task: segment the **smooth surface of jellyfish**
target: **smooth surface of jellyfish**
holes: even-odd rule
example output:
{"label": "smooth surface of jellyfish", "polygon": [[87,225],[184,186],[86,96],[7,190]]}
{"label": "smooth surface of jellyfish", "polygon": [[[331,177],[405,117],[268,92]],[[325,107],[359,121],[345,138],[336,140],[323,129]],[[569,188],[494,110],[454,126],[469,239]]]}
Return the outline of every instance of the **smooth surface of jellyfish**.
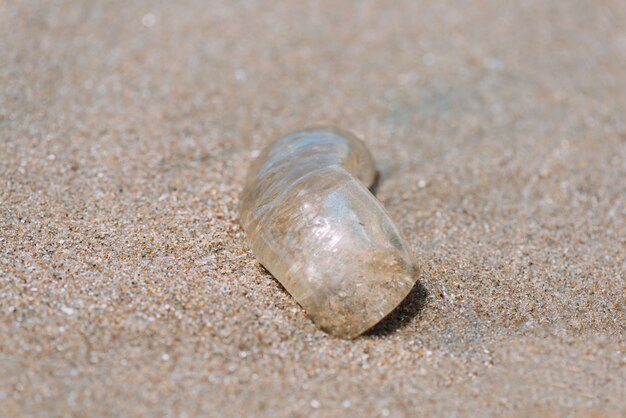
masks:
{"label": "smooth surface of jellyfish", "polygon": [[398,231],[381,204],[369,190],[376,177],[375,163],[365,145],[350,134],[333,130],[305,130],[284,137],[265,148],[253,164],[247,177],[240,204],[240,220],[251,249],[259,260],[301,305],[316,324],[331,335],[346,338],[356,337],[380,321],[398,305],[410,291],[418,278],[417,270]]}

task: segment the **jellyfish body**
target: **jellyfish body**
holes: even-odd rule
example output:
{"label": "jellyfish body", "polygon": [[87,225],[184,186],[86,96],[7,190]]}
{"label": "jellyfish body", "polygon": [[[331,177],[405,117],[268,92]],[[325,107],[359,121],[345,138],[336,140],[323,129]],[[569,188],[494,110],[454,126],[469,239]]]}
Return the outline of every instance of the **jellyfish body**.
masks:
{"label": "jellyfish body", "polygon": [[418,274],[411,257],[398,231],[381,204],[369,190],[376,177],[376,168],[370,153],[361,141],[349,134],[333,130],[306,130],[283,137],[263,150],[253,164],[246,180],[240,203],[240,220],[251,249],[258,259],[297,301],[320,328],[332,335],[344,338],[356,337],[380,321],[404,299],[416,282]]}

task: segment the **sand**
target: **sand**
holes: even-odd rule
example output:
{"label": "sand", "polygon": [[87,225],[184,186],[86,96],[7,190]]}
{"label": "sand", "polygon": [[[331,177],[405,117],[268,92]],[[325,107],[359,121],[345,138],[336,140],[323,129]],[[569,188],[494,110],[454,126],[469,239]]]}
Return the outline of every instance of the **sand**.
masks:
{"label": "sand", "polygon": [[[519,3],[495,1],[325,1],[315,2],[207,1],[0,2],[0,416],[264,416],[618,416],[626,414],[626,118],[626,4],[622,0],[565,2],[535,0]],[[322,123],[357,133],[373,151],[382,175],[377,194],[399,226],[423,272],[419,284],[393,316],[368,334],[352,341],[333,339],[317,329],[294,301],[262,267],[248,249],[237,219],[238,198],[248,165],[265,144],[290,131]]]}

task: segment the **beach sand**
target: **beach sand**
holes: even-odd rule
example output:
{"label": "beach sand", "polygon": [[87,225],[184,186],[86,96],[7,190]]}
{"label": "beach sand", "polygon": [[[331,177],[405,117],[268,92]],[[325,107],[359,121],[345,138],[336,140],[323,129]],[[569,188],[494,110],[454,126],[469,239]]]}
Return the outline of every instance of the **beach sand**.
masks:
{"label": "beach sand", "polygon": [[[146,1],[0,1],[0,416],[262,416],[623,416],[626,412],[626,3],[620,0],[566,2],[534,0],[520,3],[496,1],[204,1],[156,2]],[[312,125],[332,125],[353,132],[368,144],[382,173],[377,195],[401,230],[423,272],[418,285],[394,314],[366,335],[353,340],[334,339],[317,329],[290,295],[256,261],[238,224],[237,205],[247,168],[262,147],[283,134]]]}

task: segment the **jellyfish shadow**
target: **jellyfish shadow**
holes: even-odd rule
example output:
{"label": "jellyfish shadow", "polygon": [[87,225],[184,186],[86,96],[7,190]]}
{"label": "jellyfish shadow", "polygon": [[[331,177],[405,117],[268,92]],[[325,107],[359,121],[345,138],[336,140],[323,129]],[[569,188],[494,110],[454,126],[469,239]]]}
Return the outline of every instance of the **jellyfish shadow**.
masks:
{"label": "jellyfish shadow", "polygon": [[377,169],[373,180],[371,184],[368,188],[371,193],[375,196],[376,196],[378,189],[380,185],[381,177],[381,172]]}
{"label": "jellyfish shadow", "polygon": [[418,279],[408,294],[398,306],[378,323],[363,334],[365,336],[383,337],[394,333],[400,329],[405,327],[415,319],[428,303],[428,291]]}
{"label": "jellyfish shadow", "polygon": [[[398,306],[378,323],[363,334],[365,336],[387,336],[408,325],[423,309],[427,305],[428,299],[428,291],[423,285],[418,278],[412,289]],[[372,194],[376,195],[381,182],[381,172],[377,170],[375,177],[369,189]]]}

